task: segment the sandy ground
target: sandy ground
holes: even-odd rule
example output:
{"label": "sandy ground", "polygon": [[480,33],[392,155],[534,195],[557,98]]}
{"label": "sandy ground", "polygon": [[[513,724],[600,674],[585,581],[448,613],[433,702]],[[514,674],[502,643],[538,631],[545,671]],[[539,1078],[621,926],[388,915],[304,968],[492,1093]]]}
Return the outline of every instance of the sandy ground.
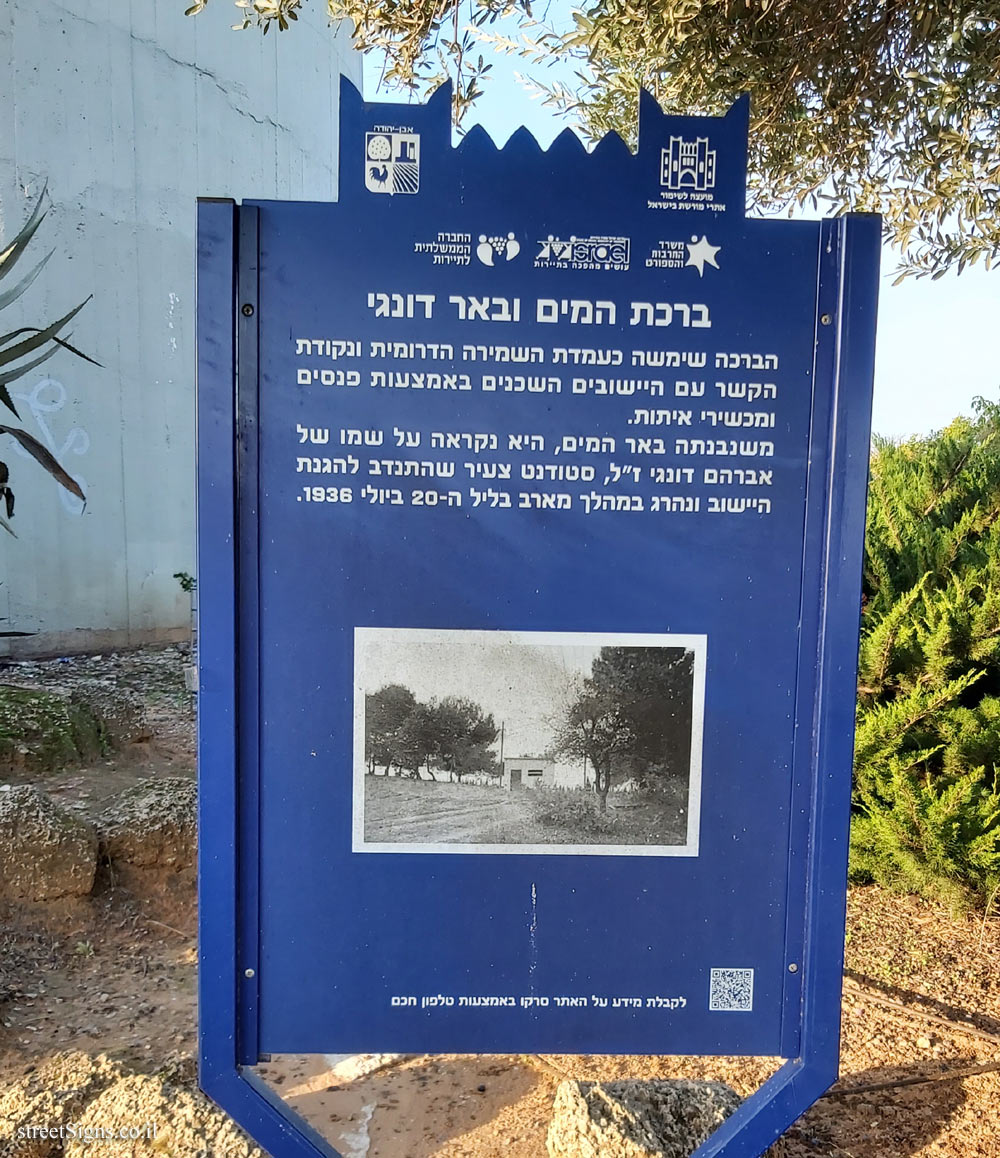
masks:
{"label": "sandy ground", "polygon": [[[1000,1158],[1000,920],[957,919],[920,901],[869,888],[850,891],[840,1084],[787,1132],[787,1158]],[[193,885],[134,896],[104,872],[92,897],[75,902],[0,909],[0,1089],[57,1051],[71,1047],[110,1054],[148,1071],[195,1047],[196,960]],[[776,1059],[636,1057],[439,1056],[410,1058],[353,1081],[338,1075],[328,1057],[276,1057],[262,1070],[266,1079],[349,1158],[541,1158],[554,1092],[562,1075],[585,1079],[668,1076],[716,1077],[748,1095],[777,1067]],[[51,777],[46,785],[83,811],[96,810],[107,796],[146,775],[193,773],[192,714],[172,675],[165,688],[157,680],[180,662],[176,655],[155,663],[149,696],[157,712],[153,740],[96,767]]]}

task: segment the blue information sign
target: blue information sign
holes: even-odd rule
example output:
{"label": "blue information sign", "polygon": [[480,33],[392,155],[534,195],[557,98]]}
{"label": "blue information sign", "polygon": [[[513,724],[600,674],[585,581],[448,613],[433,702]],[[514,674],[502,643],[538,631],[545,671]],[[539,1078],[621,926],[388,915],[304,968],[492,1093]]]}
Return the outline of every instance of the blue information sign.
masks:
{"label": "blue information sign", "polygon": [[344,84],[338,203],[201,203],[199,311],[203,1045],[203,1083],[262,1139],[287,1130],[244,1069],[264,1053],[357,1051],[764,1054],[795,1059],[699,1153],[756,1154],[835,1077],[847,820],[879,234],[877,217],[812,222],[745,219],[747,102],[720,119],[667,117],[644,96],[637,154],[610,135],[589,154],[569,131],[544,152],[524,129],[499,150],[479,128],[451,147],[448,89],[423,106],[369,105]]}

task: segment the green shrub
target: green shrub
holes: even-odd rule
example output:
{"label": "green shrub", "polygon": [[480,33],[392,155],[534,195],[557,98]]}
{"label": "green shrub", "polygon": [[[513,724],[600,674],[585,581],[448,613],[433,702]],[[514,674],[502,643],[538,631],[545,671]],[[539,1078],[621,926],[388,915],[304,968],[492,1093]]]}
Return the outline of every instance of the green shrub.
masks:
{"label": "green shrub", "polygon": [[940,898],[956,907],[985,902],[1000,880],[1000,529],[1000,408],[978,399],[974,420],[958,419],[939,434],[898,444],[877,440],[871,466],[860,657],[851,853],[851,877]]}

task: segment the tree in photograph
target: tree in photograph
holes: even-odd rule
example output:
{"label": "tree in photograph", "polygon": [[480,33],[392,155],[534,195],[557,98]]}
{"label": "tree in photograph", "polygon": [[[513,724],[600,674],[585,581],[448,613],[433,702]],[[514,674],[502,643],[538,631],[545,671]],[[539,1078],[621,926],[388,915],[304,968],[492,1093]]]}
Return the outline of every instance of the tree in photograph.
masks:
{"label": "tree in photograph", "polygon": [[589,761],[594,773],[594,790],[598,798],[600,811],[606,811],[608,794],[618,760],[630,755],[634,742],[634,737],[615,697],[606,689],[599,687],[589,678],[580,692],[570,704],[555,737],[554,750],[559,754]]}
{"label": "tree in photograph", "polygon": [[604,647],[592,663],[591,673],[569,705],[557,732],[554,748],[559,753],[591,762],[601,812],[606,810],[608,793],[613,781],[626,773],[653,787],[659,777],[689,774],[693,653],[683,648],[627,647]]}
{"label": "tree in photograph", "polygon": [[478,772],[491,772],[497,762],[491,748],[500,734],[492,716],[485,713],[480,705],[462,697],[445,697],[430,708],[434,741],[434,753],[439,767],[460,782],[463,775]]}
{"label": "tree in photograph", "polygon": [[393,683],[365,697],[365,756],[367,772],[372,775],[380,764],[387,776],[392,767],[413,778],[421,778],[421,769],[434,781],[434,766],[458,780],[468,773],[494,770],[496,761],[491,748],[499,733],[492,716],[485,713],[478,704],[460,697],[444,697],[440,702],[420,703],[409,688]]}
{"label": "tree in photograph", "polygon": [[[477,50],[477,39],[545,65],[562,60],[574,68],[572,82],[535,86],[548,104],[575,120],[592,140],[614,130],[634,145],[640,89],[646,88],[669,113],[719,115],[743,92],[751,97],[749,170],[752,200],[764,210],[824,204],[831,215],[850,210],[882,212],[887,234],[901,252],[900,274],[935,274],[984,258],[988,264],[1000,255],[1000,14],[994,5],[957,0],[947,3],[886,3],[860,0],[763,0],[759,5],[720,0],[590,0],[572,8],[569,28],[550,28],[534,18],[529,0],[416,0],[388,4],[378,0],[326,0],[331,20],[351,20],[358,49],[384,54],[387,84],[423,95],[451,78],[457,120],[478,97],[490,65]],[[289,28],[303,0],[235,0],[242,16],[236,27]],[[512,14],[521,21],[520,40],[487,31],[498,18]],[[193,0],[189,14],[201,12],[208,0]]]}
{"label": "tree in photograph", "polygon": [[365,757],[368,773],[373,775],[377,765],[382,765],[387,776],[391,767],[396,765],[401,741],[401,730],[405,722],[415,709],[417,702],[412,692],[401,685],[394,684],[385,686],[375,693],[367,694],[365,698]]}
{"label": "tree in photograph", "polygon": [[414,707],[402,721],[396,732],[393,763],[402,773],[421,780],[421,769],[425,767],[430,780],[436,779],[431,769],[431,757],[435,750],[436,740],[434,709],[422,703],[415,703]]}
{"label": "tree in photograph", "polygon": [[690,759],[694,653],[684,648],[635,647],[604,647],[592,666],[592,680],[595,686],[605,691],[617,705],[617,711],[632,736],[631,755],[638,779],[654,782],[659,776],[688,776]]}

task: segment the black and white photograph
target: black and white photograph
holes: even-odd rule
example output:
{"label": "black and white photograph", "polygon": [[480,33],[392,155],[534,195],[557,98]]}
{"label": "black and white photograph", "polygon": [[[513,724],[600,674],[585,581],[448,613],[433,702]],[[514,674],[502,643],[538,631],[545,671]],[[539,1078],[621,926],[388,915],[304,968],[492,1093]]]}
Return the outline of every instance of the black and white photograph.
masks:
{"label": "black and white photograph", "polygon": [[361,852],[551,853],[556,854],[697,856],[706,645],[704,635],[531,632],[381,628],[355,629],[353,850]]}

